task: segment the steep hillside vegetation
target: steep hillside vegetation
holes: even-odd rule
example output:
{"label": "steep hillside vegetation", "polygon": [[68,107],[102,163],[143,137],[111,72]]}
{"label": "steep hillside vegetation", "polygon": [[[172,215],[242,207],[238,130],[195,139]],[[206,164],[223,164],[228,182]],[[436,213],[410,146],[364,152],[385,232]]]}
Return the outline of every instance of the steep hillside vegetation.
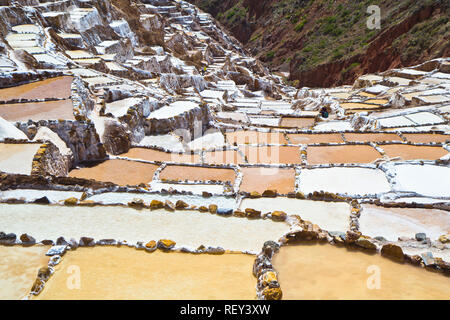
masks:
{"label": "steep hillside vegetation", "polygon": [[[331,86],[351,83],[361,74],[386,70],[390,68],[413,65],[432,58],[450,55],[450,2],[439,0],[403,0],[399,1],[379,0],[352,1],[344,0],[191,0],[191,2],[210,13],[242,42],[248,50],[275,71],[290,71],[290,82],[298,86]],[[368,13],[367,8],[371,5],[378,5],[381,10],[381,29],[370,30],[367,26]]]}

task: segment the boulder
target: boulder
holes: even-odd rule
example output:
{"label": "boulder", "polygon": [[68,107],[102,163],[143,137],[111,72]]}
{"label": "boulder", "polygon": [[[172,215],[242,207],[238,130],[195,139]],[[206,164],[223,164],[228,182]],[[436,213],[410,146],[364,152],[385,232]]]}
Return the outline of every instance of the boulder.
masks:
{"label": "boulder", "polygon": [[285,212],[281,211],[275,211],[271,213],[271,217],[273,221],[285,221],[287,217],[287,214]]}
{"label": "boulder", "polygon": [[399,262],[403,262],[405,258],[404,259],[404,254],[401,248],[401,247],[391,243],[389,243],[382,246],[381,253],[382,255],[392,259]]}
{"label": "boulder", "polygon": [[161,249],[162,250],[170,250],[174,248],[176,244],[176,242],[171,240],[165,239],[160,239],[157,244],[157,248]]}
{"label": "boulder", "polygon": [[161,201],[157,200],[152,200],[150,204],[150,209],[152,210],[164,208],[165,204]]}

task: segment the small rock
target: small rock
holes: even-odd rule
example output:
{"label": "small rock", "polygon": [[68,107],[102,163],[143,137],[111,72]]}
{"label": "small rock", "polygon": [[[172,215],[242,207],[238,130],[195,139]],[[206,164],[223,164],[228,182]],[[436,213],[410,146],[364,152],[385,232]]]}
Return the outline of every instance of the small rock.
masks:
{"label": "small rock", "polygon": [[50,204],[50,203],[49,199],[45,196],[43,196],[43,197],[35,199],[33,202],[33,203],[38,204]]}
{"label": "small rock", "polygon": [[81,237],[79,242],[79,246],[82,247],[91,247],[95,245],[95,242],[93,238],[87,237]]}
{"label": "small rock", "polygon": [[384,242],[389,241],[387,239],[381,236],[376,236],[378,237],[374,237],[374,239],[381,242]]}
{"label": "small rock", "polygon": [[219,247],[208,247],[206,250],[207,253],[210,254],[216,255],[220,255],[225,253],[225,250],[223,248]]}
{"label": "small rock", "polygon": [[202,197],[207,198],[213,197],[212,196],[212,194],[208,192],[203,191],[205,192],[202,192]]}
{"label": "small rock", "polygon": [[53,246],[47,251],[46,255],[48,256],[52,256],[57,255],[62,256],[65,254],[67,247],[67,245],[55,245],[57,246]]}
{"label": "small rock", "polygon": [[79,246],[77,241],[73,238],[71,238],[69,242],[69,244],[72,250],[76,250],[78,247]]}
{"label": "small rock", "polygon": [[139,210],[144,208],[145,206],[144,201],[141,199],[135,198],[130,202],[129,201],[128,206],[132,208],[139,209]]}
{"label": "small rock", "polygon": [[426,234],[424,233],[419,233],[415,234],[415,239],[418,241],[422,241],[426,240]]}
{"label": "small rock", "polygon": [[44,286],[44,280],[43,282],[40,278],[36,278],[36,279],[31,289],[31,291],[34,295],[38,295],[42,290]]}
{"label": "small rock", "polygon": [[422,259],[426,267],[435,265],[435,260],[433,256],[432,252],[428,252],[420,254],[420,256]]}
{"label": "small rock", "polygon": [[160,239],[157,244],[157,248],[161,249],[162,250],[170,250],[175,247],[176,243],[175,241],[164,239]]}
{"label": "small rock", "polygon": [[145,246],[147,252],[152,252],[156,250],[157,249],[157,245],[156,241],[152,240],[148,242]]}
{"label": "small rock", "polygon": [[40,242],[44,245],[54,245],[54,242],[51,240],[49,240],[45,239],[47,240],[43,240]]}
{"label": "small rock", "polygon": [[264,243],[262,250],[264,254],[270,258],[274,255],[273,254],[279,251],[280,245],[277,243],[273,241],[269,240]]}
{"label": "small rock", "polygon": [[251,208],[246,208],[248,209],[245,209],[246,216],[249,218],[260,218],[261,216],[261,211],[256,210]]}
{"label": "small rock", "polygon": [[97,240],[96,244],[101,245],[116,245],[117,243],[115,239],[102,239],[98,241]]}
{"label": "small rock", "polygon": [[259,283],[260,288],[268,287],[273,288],[278,288],[279,286],[277,276],[274,270],[267,270],[260,276]]}
{"label": "small rock", "polygon": [[38,278],[39,278],[45,281],[50,277],[51,273],[52,273],[50,268],[48,266],[46,267],[41,267],[38,272]]}
{"label": "small rock", "polygon": [[285,212],[281,211],[275,211],[271,213],[271,217],[273,221],[285,221],[287,217],[287,214]]}
{"label": "small rock", "polygon": [[397,261],[402,262],[404,261],[404,254],[401,248],[401,247],[398,246],[394,244],[389,243],[382,246],[381,253],[382,255],[393,259]]}
{"label": "small rock", "polygon": [[444,243],[449,243],[450,241],[450,235],[441,235],[438,239],[439,242]]}
{"label": "small rock", "polygon": [[237,217],[241,217],[241,218],[246,216],[245,212],[244,212],[240,210],[235,210],[233,213],[233,215]]}
{"label": "small rock", "polygon": [[212,205],[209,205],[209,212],[213,214],[216,214],[218,209],[218,206],[214,204],[210,204]]}
{"label": "small rock", "polygon": [[274,288],[267,287],[262,291],[262,295],[263,295],[265,300],[280,300],[282,296],[282,291],[280,287]]}
{"label": "small rock", "polygon": [[64,202],[65,205],[70,206],[74,206],[78,203],[78,199],[74,197],[69,197],[71,198],[66,199]]}
{"label": "small rock", "polygon": [[376,250],[377,248],[377,246],[373,243],[371,242],[369,237],[360,236],[362,237],[358,238],[355,242],[355,246],[356,245],[360,247],[370,250]]}
{"label": "small rock", "polygon": [[266,197],[275,198],[277,195],[277,190],[266,190],[262,193],[262,197]]}
{"label": "small rock", "polygon": [[60,237],[56,240],[56,244],[59,245],[67,245],[69,244],[65,239],[64,237]]}
{"label": "small rock", "polygon": [[297,192],[295,197],[298,199],[306,199],[305,195],[301,192]]}
{"label": "small rock", "polygon": [[261,194],[255,191],[254,191],[250,193],[250,198],[260,198],[261,196]]}
{"label": "small rock", "polygon": [[177,208],[175,209],[180,209],[182,210],[187,208],[190,206],[187,203],[181,200],[178,200],[176,203],[175,207]]}
{"label": "small rock", "polygon": [[9,234],[2,233],[0,236],[0,244],[5,245],[14,245],[16,241],[17,236],[13,233],[9,233]]}
{"label": "small rock", "polygon": [[161,201],[157,200],[152,200],[150,204],[150,209],[152,210],[164,208],[165,204]]}
{"label": "small rock", "polygon": [[231,209],[223,208],[219,208],[216,213],[219,215],[224,216],[231,216],[233,214],[233,210]]}
{"label": "small rock", "polygon": [[36,240],[31,236],[27,234],[22,234],[20,237],[20,239],[22,243],[23,246],[31,246],[35,244],[36,242]]}
{"label": "small rock", "polygon": [[198,210],[201,212],[208,212],[209,209],[205,206],[200,206]]}

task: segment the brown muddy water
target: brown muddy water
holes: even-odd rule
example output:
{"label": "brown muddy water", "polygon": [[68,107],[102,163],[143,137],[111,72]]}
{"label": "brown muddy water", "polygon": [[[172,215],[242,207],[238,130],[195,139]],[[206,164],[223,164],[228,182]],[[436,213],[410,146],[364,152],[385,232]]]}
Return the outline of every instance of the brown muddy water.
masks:
{"label": "brown muddy water", "polygon": [[193,180],[204,181],[208,180],[225,181],[230,181],[233,185],[235,178],[235,173],[233,169],[212,168],[202,167],[179,166],[177,165],[168,165],[161,171],[160,175],[160,179],[175,180]]}
{"label": "brown muddy water", "polygon": [[[43,291],[37,298],[42,300],[69,299],[100,299],[104,300],[115,299],[121,300],[128,299],[163,299],[178,300],[185,299],[208,300],[227,299],[239,300],[256,299],[256,280],[252,274],[252,267],[255,257],[251,255],[241,254],[232,254],[214,255],[181,253],[177,252],[165,253],[158,250],[153,253],[149,253],[126,247],[96,247],[94,248],[80,248],[75,251],[67,253],[60,264],[56,266],[56,272],[48,281]],[[70,277],[75,270],[79,270],[79,281],[71,281]]]}
{"label": "brown muddy water", "polygon": [[343,146],[309,146],[307,149],[307,161],[309,165],[320,164],[343,163],[370,163],[383,156],[371,146],[365,145],[345,145]]}
{"label": "brown muddy water", "polygon": [[120,185],[137,185],[143,183],[147,184],[152,181],[154,173],[159,166],[157,165],[132,161],[114,159],[112,160],[108,160],[93,167],[88,167],[72,170],[69,174],[70,177],[74,177],[88,179],[92,179],[104,182],[111,182]]}
{"label": "brown muddy water", "polygon": [[273,264],[279,275],[279,280],[283,293],[283,299],[330,299],[334,300],[342,299],[448,299],[450,291],[450,279],[442,275],[406,264],[399,264],[377,254],[369,254],[364,252],[341,248],[327,244],[307,244],[282,247],[273,259]]}
{"label": "brown muddy water", "polygon": [[380,146],[385,152],[387,156],[391,158],[396,157],[400,157],[405,160],[421,159],[428,160],[435,160],[440,158],[448,154],[448,151],[447,151],[441,147],[427,146],[416,146],[408,145],[393,144],[389,145],[382,145]]}
{"label": "brown muddy water", "polygon": [[255,191],[261,193],[267,190],[277,190],[279,193],[286,194],[295,190],[295,169],[263,168],[242,168],[243,175],[243,179],[240,187],[240,191],[250,192]]}
{"label": "brown muddy water", "polygon": [[234,150],[228,150],[224,151],[219,151],[205,152],[204,158],[204,162],[208,164],[239,164],[244,163],[244,159],[243,158],[239,152]]}
{"label": "brown muddy water", "polygon": [[404,133],[403,135],[407,140],[408,141],[415,143],[441,142],[443,142],[450,141],[450,135],[434,134],[422,134],[408,133]]}
{"label": "brown muddy water", "polygon": [[9,121],[13,122],[20,121],[24,122],[30,120],[36,121],[43,120],[56,120],[60,119],[67,120],[75,120],[73,112],[73,105],[71,99],[66,100],[52,101],[23,103],[15,104],[6,104],[0,105],[0,116]]}
{"label": "brown muddy water", "polygon": [[71,95],[71,84],[74,77],[68,76],[63,76],[48,79],[8,88],[0,89],[0,100],[5,101],[16,99],[30,99],[28,100],[51,98],[69,98]]}

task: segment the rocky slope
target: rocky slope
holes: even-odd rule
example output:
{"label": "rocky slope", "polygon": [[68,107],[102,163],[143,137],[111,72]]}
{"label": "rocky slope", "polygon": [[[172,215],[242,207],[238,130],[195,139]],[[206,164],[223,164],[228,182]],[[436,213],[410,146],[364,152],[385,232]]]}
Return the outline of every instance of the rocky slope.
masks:
{"label": "rocky slope", "polygon": [[[290,72],[289,81],[296,86],[327,87],[352,83],[359,76],[366,73],[384,71],[391,68],[414,65],[432,58],[449,56],[450,52],[450,6],[448,2],[436,0],[418,1],[354,1],[342,0],[334,1],[286,0],[279,1],[267,0],[235,0],[217,1],[194,0],[190,1],[211,14],[235,35],[252,54],[256,56],[274,71]],[[370,30],[366,24],[368,17],[367,8],[371,5],[378,5],[381,10],[381,29]]]}

